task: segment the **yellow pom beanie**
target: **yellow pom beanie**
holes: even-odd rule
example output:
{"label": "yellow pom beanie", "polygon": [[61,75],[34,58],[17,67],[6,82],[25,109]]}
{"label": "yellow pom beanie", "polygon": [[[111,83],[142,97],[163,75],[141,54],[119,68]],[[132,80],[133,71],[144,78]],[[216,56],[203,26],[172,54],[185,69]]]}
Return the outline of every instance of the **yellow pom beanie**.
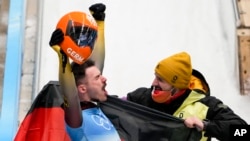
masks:
{"label": "yellow pom beanie", "polygon": [[163,79],[176,88],[183,89],[185,89],[189,87],[189,83],[192,75],[192,68],[190,56],[188,53],[184,52],[180,52],[180,53],[175,54],[160,61],[157,65],[155,69],[156,74],[157,74]]}

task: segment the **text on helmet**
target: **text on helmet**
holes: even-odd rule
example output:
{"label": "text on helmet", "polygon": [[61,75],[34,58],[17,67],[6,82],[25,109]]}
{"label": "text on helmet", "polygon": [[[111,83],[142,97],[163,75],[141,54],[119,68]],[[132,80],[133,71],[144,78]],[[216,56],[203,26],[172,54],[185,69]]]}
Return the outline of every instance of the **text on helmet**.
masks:
{"label": "text on helmet", "polygon": [[71,49],[73,48],[67,48],[67,53],[71,55],[72,57],[73,58],[78,61],[82,62],[82,61],[85,59],[78,54],[78,53],[73,50]]}

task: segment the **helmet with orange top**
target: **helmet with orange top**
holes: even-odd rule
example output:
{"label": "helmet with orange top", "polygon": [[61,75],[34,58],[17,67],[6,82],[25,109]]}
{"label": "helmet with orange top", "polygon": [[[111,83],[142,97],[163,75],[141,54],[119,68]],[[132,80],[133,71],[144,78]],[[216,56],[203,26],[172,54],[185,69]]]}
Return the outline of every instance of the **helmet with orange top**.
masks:
{"label": "helmet with orange top", "polygon": [[65,54],[69,57],[75,62],[79,64],[83,64],[91,55],[94,48],[94,45],[97,38],[97,31],[98,29],[97,24],[95,20],[92,16],[92,15],[82,12],[77,11],[73,11],[66,14],[59,20],[57,24],[57,28],[59,28],[63,31],[64,35],[64,39],[60,45],[61,48]]}

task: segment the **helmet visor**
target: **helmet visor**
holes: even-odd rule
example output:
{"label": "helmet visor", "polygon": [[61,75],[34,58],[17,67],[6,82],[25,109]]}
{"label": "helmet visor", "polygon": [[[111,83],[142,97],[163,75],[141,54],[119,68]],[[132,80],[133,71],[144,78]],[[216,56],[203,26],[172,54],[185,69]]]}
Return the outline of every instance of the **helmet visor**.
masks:
{"label": "helmet visor", "polygon": [[85,26],[81,24],[70,20],[68,23],[66,33],[67,37],[68,36],[74,41],[77,46],[82,47],[87,46],[91,47],[92,50],[97,36],[97,31],[87,26]]}

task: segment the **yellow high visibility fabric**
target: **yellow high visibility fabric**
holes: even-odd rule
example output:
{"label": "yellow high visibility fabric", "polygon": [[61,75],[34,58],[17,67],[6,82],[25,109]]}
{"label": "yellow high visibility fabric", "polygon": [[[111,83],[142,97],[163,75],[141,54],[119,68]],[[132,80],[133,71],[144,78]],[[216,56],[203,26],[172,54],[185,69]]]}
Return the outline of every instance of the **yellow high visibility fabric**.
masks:
{"label": "yellow high visibility fabric", "polygon": [[[174,114],[174,116],[180,118],[185,119],[189,117],[195,116],[202,120],[205,119],[207,114],[208,108],[207,106],[200,102],[195,102],[205,97],[205,95],[197,93],[198,92],[192,91],[190,94],[183,103],[177,110]],[[207,139],[207,137],[204,137],[204,132],[201,134],[203,135],[201,141],[206,141]]]}

